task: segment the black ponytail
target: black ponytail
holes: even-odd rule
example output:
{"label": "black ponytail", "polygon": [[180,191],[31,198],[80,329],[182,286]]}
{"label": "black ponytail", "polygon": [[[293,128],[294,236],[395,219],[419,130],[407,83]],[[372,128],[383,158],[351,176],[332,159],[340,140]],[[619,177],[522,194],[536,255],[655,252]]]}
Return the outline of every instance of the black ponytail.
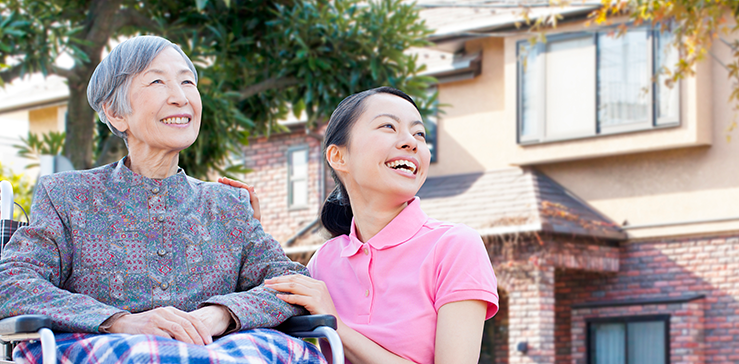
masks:
{"label": "black ponytail", "polygon": [[321,212],[321,220],[323,225],[331,234],[334,237],[345,234],[348,235],[351,229],[351,224],[353,216],[353,212],[346,193],[341,191],[345,189],[339,181],[324,203]]}
{"label": "black ponytail", "polygon": [[[409,96],[401,91],[391,87],[379,87],[348,96],[337,107],[330,117],[323,141],[323,158],[326,162],[326,150],[330,145],[343,146],[348,146],[350,131],[357,120],[364,110],[363,103],[368,97],[376,94],[385,93],[400,97],[409,102],[418,110],[417,105]],[[321,221],[324,227],[330,232],[332,237],[350,234],[353,213],[347,191],[333,169],[329,166],[336,186],[324,203],[321,212]]]}

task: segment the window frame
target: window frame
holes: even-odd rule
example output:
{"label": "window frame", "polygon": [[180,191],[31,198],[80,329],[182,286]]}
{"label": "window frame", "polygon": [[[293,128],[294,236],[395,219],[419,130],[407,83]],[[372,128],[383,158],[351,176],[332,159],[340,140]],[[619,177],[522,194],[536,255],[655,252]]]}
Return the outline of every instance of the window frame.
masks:
{"label": "window frame", "polygon": [[[439,122],[438,99],[438,83],[427,88],[426,91],[427,96],[437,95],[437,97],[431,105],[435,110],[435,112],[426,116],[422,120],[424,124],[424,130],[426,134],[426,143],[430,151],[430,163],[434,164],[438,162],[438,150]],[[429,142],[429,138],[431,138],[431,142]]]}
{"label": "window frame", "polygon": [[[593,364],[592,351],[592,343],[594,338],[591,335],[591,328],[592,324],[614,323],[621,323],[625,325],[636,322],[656,322],[660,321],[664,323],[665,335],[665,364],[670,364],[670,322],[671,314],[657,314],[655,315],[625,316],[607,317],[600,317],[588,318],[585,320],[586,324],[585,336],[586,364]],[[626,364],[628,364],[628,327],[626,327],[624,348],[625,352]]]}
{"label": "window frame", "polygon": [[[286,157],[287,189],[287,204],[288,210],[296,210],[308,208],[310,197],[309,198],[310,192],[309,184],[310,174],[309,170],[310,162],[310,149],[309,145],[306,144],[302,145],[289,147],[286,151]],[[305,178],[306,184],[306,203],[298,205],[293,203],[293,182],[301,179],[294,179],[292,171],[293,167],[292,160],[292,154],[300,151],[306,151],[306,169],[307,169]]]}
{"label": "window frame", "polygon": [[[595,50],[595,59],[593,92],[595,97],[595,112],[593,120],[595,129],[595,133],[591,135],[547,138],[545,130],[547,118],[543,115],[546,111],[546,105],[540,110],[536,109],[536,123],[537,133],[533,136],[526,137],[522,135],[523,127],[523,71],[521,46],[529,42],[528,38],[515,41],[516,66],[516,136],[517,144],[523,146],[544,144],[594,138],[605,136],[677,127],[681,126],[683,118],[683,93],[682,80],[673,85],[677,90],[679,103],[678,107],[677,120],[664,120],[657,115],[658,101],[657,89],[664,86],[658,85],[659,81],[657,74],[659,67],[657,63],[659,48],[658,38],[661,33],[659,25],[645,25],[634,27],[632,22],[624,24],[630,29],[646,28],[648,35],[648,47],[647,52],[650,74],[650,89],[649,122],[610,126],[605,129],[601,127],[598,112],[600,97],[598,90],[599,77],[598,72],[600,63],[598,38],[599,34],[617,30],[618,25],[600,28],[592,31],[574,31],[547,35],[547,43],[537,42],[531,49],[536,51],[538,55],[545,54],[549,43],[579,38],[592,37]],[[536,83],[539,90],[545,90],[546,77],[537,77]],[[545,62],[536,62],[537,71],[542,73],[546,68]],[[527,68],[533,65],[527,64]],[[539,55],[537,59],[542,60]]]}

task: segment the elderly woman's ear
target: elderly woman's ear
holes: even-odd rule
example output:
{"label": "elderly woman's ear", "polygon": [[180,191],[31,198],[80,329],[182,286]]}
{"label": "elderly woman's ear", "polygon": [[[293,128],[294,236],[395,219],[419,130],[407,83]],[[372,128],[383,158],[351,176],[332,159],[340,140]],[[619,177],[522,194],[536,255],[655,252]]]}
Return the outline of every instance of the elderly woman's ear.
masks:
{"label": "elderly woman's ear", "polygon": [[128,124],[126,120],[122,117],[115,113],[110,110],[110,105],[102,105],[103,112],[110,123],[115,128],[122,133],[125,133],[128,129]]}

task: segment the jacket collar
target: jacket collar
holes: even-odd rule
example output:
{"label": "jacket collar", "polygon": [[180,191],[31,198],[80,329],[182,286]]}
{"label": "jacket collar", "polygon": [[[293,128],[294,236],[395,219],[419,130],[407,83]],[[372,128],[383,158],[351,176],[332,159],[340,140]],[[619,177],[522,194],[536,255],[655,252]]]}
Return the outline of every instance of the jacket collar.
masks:
{"label": "jacket collar", "polygon": [[176,174],[161,180],[149,178],[138,174],[129,169],[125,164],[127,156],[117,162],[110,165],[113,169],[111,179],[115,182],[120,182],[130,186],[138,186],[143,185],[144,188],[152,190],[158,187],[159,191],[176,191],[190,188],[188,177],[183,169],[179,167]]}

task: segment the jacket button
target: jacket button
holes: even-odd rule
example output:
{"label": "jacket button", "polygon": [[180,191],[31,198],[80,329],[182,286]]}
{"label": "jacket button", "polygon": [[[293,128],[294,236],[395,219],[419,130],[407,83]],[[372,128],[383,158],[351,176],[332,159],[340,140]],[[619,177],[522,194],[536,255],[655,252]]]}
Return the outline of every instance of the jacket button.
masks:
{"label": "jacket button", "polygon": [[169,284],[165,282],[160,285],[160,286],[162,290],[167,290],[169,286]]}
{"label": "jacket button", "polygon": [[165,249],[161,249],[157,251],[157,254],[162,257],[166,255],[166,251]]}
{"label": "jacket button", "polygon": [[155,194],[156,194],[161,190],[157,187],[153,187],[155,188],[152,188],[151,192]]}
{"label": "jacket button", "polygon": [[165,216],[162,214],[158,216],[157,219],[160,222],[164,222],[165,220]]}

